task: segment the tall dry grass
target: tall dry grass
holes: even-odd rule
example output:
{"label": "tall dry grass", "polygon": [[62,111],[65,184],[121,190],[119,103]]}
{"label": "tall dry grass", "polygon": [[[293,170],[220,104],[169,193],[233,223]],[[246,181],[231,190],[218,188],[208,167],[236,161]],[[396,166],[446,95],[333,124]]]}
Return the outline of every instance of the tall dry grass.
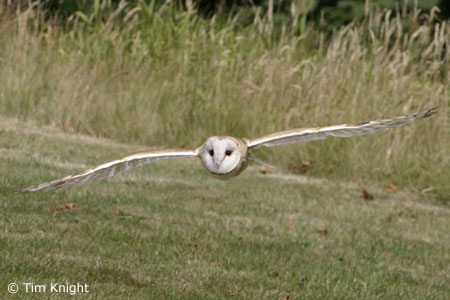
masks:
{"label": "tall dry grass", "polygon": [[398,116],[440,104],[440,113],[431,119],[375,136],[341,140],[334,139],[278,149],[259,150],[258,155],[284,167],[312,159],[317,161],[310,175],[392,183],[432,193],[445,202],[450,198],[449,154],[450,40],[450,26],[446,21],[436,22],[434,9],[430,15],[421,14],[419,10],[385,11],[372,12],[365,20],[337,29],[329,40],[311,27],[305,27],[300,15],[293,10],[292,22],[275,30],[270,13],[257,12],[252,26],[240,27],[238,17],[225,21],[214,18],[206,20],[197,16],[192,8],[187,11],[178,11],[168,4],[158,8],[141,2],[133,6],[124,0],[116,10],[105,1],[89,15],[78,13],[66,21],[44,18],[38,3],[27,10],[10,12],[3,6],[0,25],[0,114],[54,124],[68,130],[130,142],[146,143],[150,146],[197,146],[210,135],[223,134],[242,136],[255,136],[278,130],[297,127],[335,124]]}

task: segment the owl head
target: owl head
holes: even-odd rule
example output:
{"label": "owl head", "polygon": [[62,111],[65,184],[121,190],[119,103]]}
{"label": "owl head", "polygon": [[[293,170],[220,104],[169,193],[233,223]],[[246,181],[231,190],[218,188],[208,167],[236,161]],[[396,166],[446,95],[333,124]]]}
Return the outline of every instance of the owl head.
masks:
{"label": "owl head", "polygon": [[208,171],[214,175],[218,175],[218,179],[222,175],[233,174],[237,171],[242,171],[245,164],[246,168],[246,161],[248,153],[246,144],[239,139],[227,136],[215,136],[208,138],[199,151],[199,156],[203,165]]}

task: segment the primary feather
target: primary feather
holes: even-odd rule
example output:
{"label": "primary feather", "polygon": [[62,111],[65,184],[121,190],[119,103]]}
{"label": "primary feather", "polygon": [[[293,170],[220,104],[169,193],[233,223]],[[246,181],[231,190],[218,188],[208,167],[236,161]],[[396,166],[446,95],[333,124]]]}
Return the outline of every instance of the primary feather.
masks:
{"label": "primary feather", "polygon": [[40,190],[54,191],[83,185],[111,177],[122,173],[134,167],[136,167],[151,163],[159,160],[195,157],[197,156],[195,149],[166,149],[164,150],[152,150],[134,153],[117,160],[112,161],[84,171],[78,174],[69,176],[63,178],[33,186],[27,187],[17,192],[24,193]]}
{"label": "primary feather", "polygon": [[352,123],[333,126],[306,128],[301,128],[277,132],[253,139],[246,139],[249,148],[254,148],[262,145],[267,147],[271,147],[318,140],[324,140],[329,136],[346,138],[349,137],[373,134],[379,132],[387,130],[391,128],[398,127],[410,122],[426,118],[437,112],[437,108],[433,108],[418,113],[399,117],[391,119],[376,120],[372,121],[357,123]]}

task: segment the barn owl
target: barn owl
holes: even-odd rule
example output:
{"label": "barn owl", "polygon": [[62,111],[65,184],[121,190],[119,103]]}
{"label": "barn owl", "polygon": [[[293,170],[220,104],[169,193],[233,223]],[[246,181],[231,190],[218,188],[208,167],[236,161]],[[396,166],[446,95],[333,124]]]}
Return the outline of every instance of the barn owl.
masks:
{"label": "barn owl", "polygon": [[24,188],[18,192],[24,193],[42,190],[51,191],[80,186],[114,176],[124,172],[131,168],[140,166],[160,160],[168,159],[199,158],[203,166],[210,174],[216,178],[224,180],[237,176],[248,167],[249,158],[263,163],[249,153],[252,149],[262,146],[271,147],[325,139],[329,136],[345,138],[355,136],[368,135],[394,128],[416,120],[427,118],[436,113],[437,108],[433,108],[415,114],[389,119],[322,127],[301,128],[277,132],[255,138],[240,138],[229,136],[211,136],[198,148],[157,149],[134,153],[117,160],[112,161],[84,171],[80,173],[37,185]]}

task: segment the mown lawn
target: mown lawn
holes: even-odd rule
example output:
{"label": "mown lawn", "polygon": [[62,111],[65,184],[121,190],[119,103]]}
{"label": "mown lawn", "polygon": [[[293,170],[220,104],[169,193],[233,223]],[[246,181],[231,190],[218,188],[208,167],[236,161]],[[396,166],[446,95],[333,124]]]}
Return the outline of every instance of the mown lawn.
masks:
{"label": "mown lawn", "polygon": [[[64,132],[54,127],[37,127],[33,124],[2,117],[0,121],[0,258],[0,299],[227,299],[446,299],[450,293],[450,208],[427,196],[398,186],[395,192],[385,191],[384,186],[390,182],[367,181],[355,182],[333,181],[280,171],[270,174],[261,174],[259,165],[251,167],[236,179],[222,182],[208,176],[197,161],[166,161],[143,167],[110,180],[75,189],[51,193],[40,192],[22,195],[10,194],[11,190],[64,176],[146,147],[137,145],[127,145]],[[50,284],[56,282],[62,284],[89,284],[89,292],[72,296],[68,293],[52,293],[48,291]],[[46,293],[25,293],[24,281],[48,286]],[[14,282],[21,288],[14,296],[8,293],[7,285]],[[373,194],[374,200],[366,200],[361,196],[363,187]],[[73,202],[75,207],[67,209],[60,207]]]}

